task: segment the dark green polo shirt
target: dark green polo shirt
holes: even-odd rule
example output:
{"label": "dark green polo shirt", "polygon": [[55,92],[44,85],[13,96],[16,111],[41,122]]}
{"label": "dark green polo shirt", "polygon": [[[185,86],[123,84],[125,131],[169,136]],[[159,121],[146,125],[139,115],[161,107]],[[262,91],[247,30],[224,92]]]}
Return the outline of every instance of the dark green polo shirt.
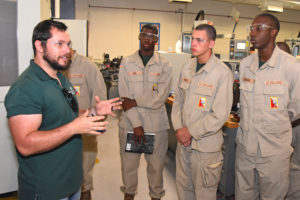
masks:
{"label": "dark green polo shirt", "polygon": [[[81,185],[83,173],[82,166],[82,146],[81,135],[76,135],[58,147],[47,152],[25,157],[17,151],[17,157],[19,164],[18,180],[19,186],[18,196],[20,200],[33,200],[37,194],[39,200],[56,200],[66,197],[79,189]],[[16,115],[25,114],[42,114],[42,123],[38,130],[50,130],[66,124],[74,120],[78,115],[78,113],[74,113],[68,103],[57,80],[52,78],[41,68],[31,60],[30,65],[18,78],[11,87],[5,98],[5,105],[8,118]],[[62,74],[58,73],[62,86],[70,91],[73,91],[74,97],[76,96],[71,84]]]}
{"label": "dark green polo shirt", "polygon": [[261,68],[261,66],[262,66],[266,63],[264,62],[259,59],[259,68]]}
{"label": "dark green polo shirt", "polygon": [[196,73],[207,63],[202,63],[202,64],[197,61],[196,72]]}

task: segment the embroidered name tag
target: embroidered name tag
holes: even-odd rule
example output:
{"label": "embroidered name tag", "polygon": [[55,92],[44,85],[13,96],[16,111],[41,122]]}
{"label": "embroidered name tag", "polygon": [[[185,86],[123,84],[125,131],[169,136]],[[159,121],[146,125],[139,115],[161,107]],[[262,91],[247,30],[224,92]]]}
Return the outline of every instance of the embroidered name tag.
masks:
{"label": "embroidered name tag", "polygon": [[188,83],[192,82],[191,81],[190,79],[184,78],[183,77],[182,81]]}
{"label": "embroidered name tag", "polygon": [[201,82],[199,82],[198,85],[200,87],[212,88],[210,89],[214,88],[214,85]]}
{"label": "embroidered name tag", "polygon": [[242,80],[246,82],[254,83],[255,81],[255,79],[247,78],[248,77],[243,77]]}
{"label": "embroidered name tag", "polygon": [[266,80],[265,85],[283,85],[283,81],[281,80],[273,80],[271,81],[267,81]]}
{"label": "embroidered name tag", "polygon": [[137,75],[141,75],[144,74],[140,71],[136,72],[128,72],[128,75],[131,76]]}
{"label": "embroidered name tag", "polygon": [[279,105],[278,104],[278,97],[271,96],[270,99],[270,108],[273,109],[278,109]]}
{"label": "embroidered name tag", "polygon": [[205,108],[206,106],[206,98],[205,97],[201,97],[200,96],[199,101],[198,107],[201,108]]}
{"label": "embroidered name tag", "polygon": [[150,72],[147,74],[150,76],[160,76],[160,73]]}
{"label": "embroidered name tag", "polygon": [[84,74],[69,74],[68,76],[71,78],[83,78],[84,76]]}

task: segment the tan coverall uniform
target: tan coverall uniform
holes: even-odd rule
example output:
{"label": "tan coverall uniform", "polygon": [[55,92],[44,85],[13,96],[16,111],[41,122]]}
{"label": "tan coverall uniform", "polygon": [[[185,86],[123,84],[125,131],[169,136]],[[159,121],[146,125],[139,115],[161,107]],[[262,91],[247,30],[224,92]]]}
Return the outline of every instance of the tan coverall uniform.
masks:
{"label": "tan coverall uniform", "polygon": [[291,120],[299,118],[300,110],[300,67],[295,58],[280,49],[276,46],[270,59],[264,65],[258,68],[259,58],[257,53],[249,56],[242,60],[240,66],[240,102],[241,120],[237,135],[236,169],[235,196],[237,200],[252,200],[256,199],[267,200],[283,200],[288,191],[289,179],[289,171],[290,157],[292,152],[291,141],[292,137]]}
{"label": "tan coverall uniform", "polygon": [[165,193],[163,186],[163,169],[166,153],[168,146],[168,138],[167,129],[169,129],[169,124],[165,106],[165,102],[168,96],[169,92],[172,74],[172,68],[169,62],[159,54],[155,52],[144,68],[142,60],[137,52],[123,60],[122,61],[119,73],[119,91],[120,97],[127,97],[136,100],[137,106],[130,109],[122,113],[119,124],[120,150],[122,169],[123,186],[121,188],[122,191],[128,194],[136,194],[138,179],[138,170],[141,154],[125,152],[125,147],[127,132],[129,131],[133,131],[133,128],[142,126],[145,132],[152,132],[156,133],[153,154],[146,154],[144,155],[147,162],[147,171],[149,187],[149,195],[154,198],[161,198]]}
{"label": "tan coverall uniform", "polygon": [[186,127],[192,136],[192,142],[190,146],[184,147],[178,143],[176,153],[176,182],[178,195],[180,200],[215,200],[218,183],[220,179],[223,162],[223,157],[221,151],[221,147],[223,143],[222,127],[228,118],[231,110],[233,97],[233,75],[230,69],[213,54],[212,54],[208,62],[196,73],[197,60],[194,58],[185,63],[181,72],[179,81],[175,90],[175,98],[172,110],[172,122],[175,130]]}
{"label": "tan coverall uniform", "polygon": [[[84,110],[92,107],[95,103],[95,96],[99,96],[100,100],[107,100],[106,90],[106,86],[103,77],[95,63],[83,56],[78,54],[75,52],[72,58],[72,63],[69,69],[65,72],[73,86],[76,91],[76,94],[79,105],[79,109]],[[83,167],[84,173],[82,187],[82,192],[93,189],[93,175],[92,173],[98,151],[97,146],[97,140],[96,136],[88,135],[82,135],[83,149]]]}
{"label": "tan coverall uniform", "polygon": [[290,167],[290,171],[289,178],[290,178],[288,195],[286,200],[299,200],[300,198],[300,120],[298,119],[294,127],[293,125],[292,134],[293,135],[292,146],[294,147],[294,151],[292,155]]}

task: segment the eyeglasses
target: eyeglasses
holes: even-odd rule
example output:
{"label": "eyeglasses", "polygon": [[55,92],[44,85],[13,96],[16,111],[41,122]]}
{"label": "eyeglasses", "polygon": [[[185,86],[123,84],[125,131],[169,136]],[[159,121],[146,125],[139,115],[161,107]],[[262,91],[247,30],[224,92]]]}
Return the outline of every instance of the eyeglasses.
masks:
{"label": "eyeglasses", "polygon": [[76,100],[70,91],[69,92],[66,88],[62,88],[62,91],[68,103],[73,111],[74,112],[76,112],[74,113],[78,112],[78,105]]}
{"label": "eyeglasses", "polygon": [[60,41],[53,41],[49,43],[54,46],[55,46],[60,49],[64,47],[72,48],[72,42],[71,41],[67,43],[68,42]]}
{"label": "eyeglasses", "polygon": [[141,32],[139,35],[140,39],[144,39],[142,40],[148,39],[152,41],[157,40],[158,39],[158,35],[150,33]]}
{"label": "eyeglasses", "polygon": [[194,40],[198,41],[196,42],[200,44],[201,42],[203,44],[207,42],[207,40],[206,39],[198,38],[193,38],[192,36],[192,41]]}
{"label": "eyeglasses", "polygon": [[247,28],[247,32],[249,33],[253,31],[260,32],[260,31],[264,31],[266,29],[273,29],[274,27],[264,24],[251,24],[253,25],[248,25]]}

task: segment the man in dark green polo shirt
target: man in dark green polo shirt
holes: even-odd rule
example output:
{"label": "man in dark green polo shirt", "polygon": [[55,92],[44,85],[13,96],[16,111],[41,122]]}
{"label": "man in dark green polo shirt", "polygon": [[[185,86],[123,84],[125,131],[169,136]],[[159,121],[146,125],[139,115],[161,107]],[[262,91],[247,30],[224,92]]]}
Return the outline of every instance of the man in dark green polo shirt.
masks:
{"label": "man in dark green polo shirt", "polygon": [[99,134],[98,130],[105,130],[108,122],[98,122],[105,117],[97,115],[104,115],[109,114],[113,115],[111,111],[120,107],[116,99],[105,101],[101,101],[97,96],[95,106],[91,109],[79,113],[75,92],[70,82],[61,74],[57,71],[67,69],[70,64],[70,49],[71,43],[70,38],[66,30],[68,28],[63,23],[50,20],[46,20],[41,22],[35,27],[32,39],[34,54],[34,59],[30,61],[29,67],[25,70],[11,87],[5,99],[5,105],[10,128],[17,150],[17,156],[19,164],[19,171],[18,175],[19,187],[18,196],[19,200],[44,200],[71,199],[76,200],[80,198],[80,188],[82,180],[82,144],[80,134],[86,133],[95,135]]}

